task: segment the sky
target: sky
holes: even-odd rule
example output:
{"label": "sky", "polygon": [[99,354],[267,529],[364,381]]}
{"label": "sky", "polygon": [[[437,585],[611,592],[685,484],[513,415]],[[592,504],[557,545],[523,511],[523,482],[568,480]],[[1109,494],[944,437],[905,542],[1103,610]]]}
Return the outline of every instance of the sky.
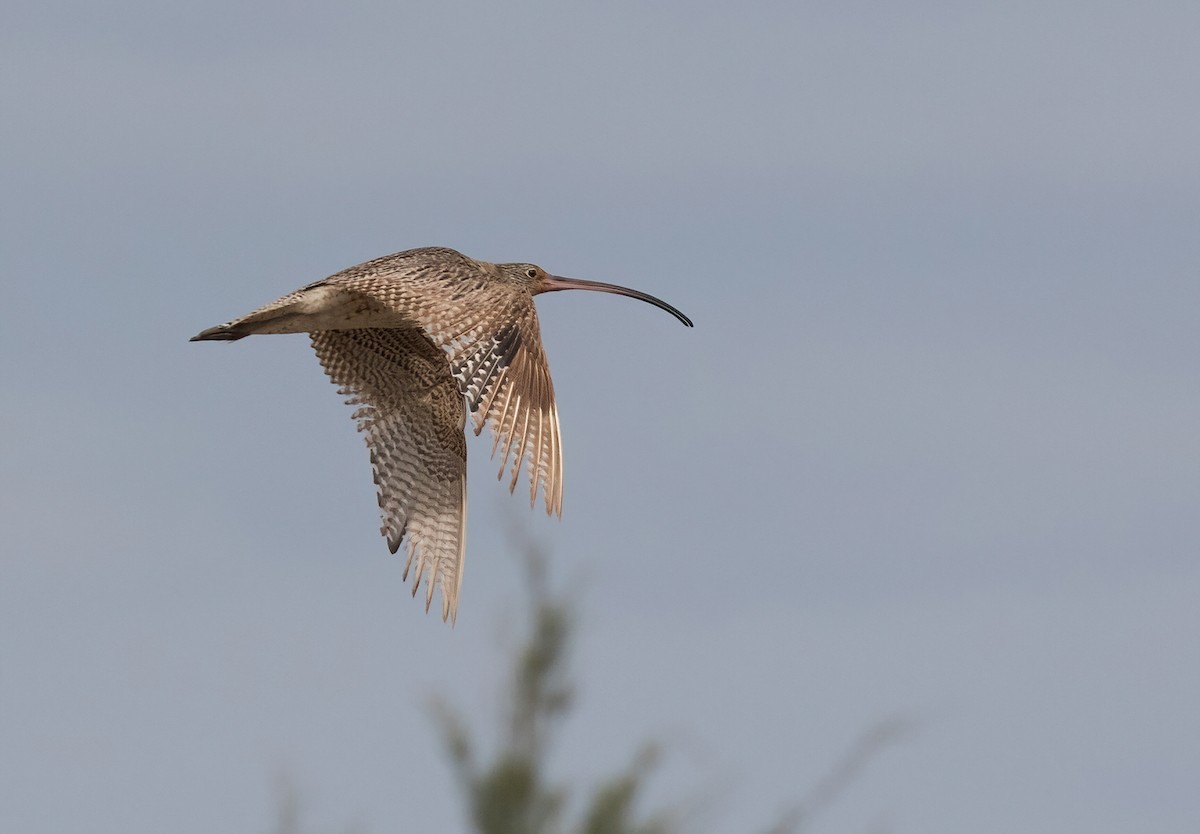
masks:
{"label": "sky", "polygon": [[[877,757],[811,830],[915,832],[1195,832],[1200,824],[1200,432],[1200,235],[1199,5],[1186,2],[749,2],[208,4],[15,2],[0,25],[0,388],[0,831],[269,832],[283,782],[295,786],[311,830],[456,831],[466,824],[427,704],[444,695],[485,734],[500,716],[504,674],[522,610],[521,542],[538,542],[582,607],[574,672],[581,696],[553,751],[562,779],[584,784],[621,766],[647,738],[666,750],[648,805],[704,800],[696,831],[759,831],[799,800],[866,728],[901,715],[914,729]],[[550,520],[496,483],[486,438],[470,442],[467,564],[456,628],[422,611],[380,536],[366,451],[302,335],[189,345],[188,337],[358,261],[424,245],[447,245],[486,261],[534,261],[553,273],[632,286],[668,300],[696,321],[689,331],[655,308],[613,296],[561,292],[537,302],[563,423],[564,518]]]}

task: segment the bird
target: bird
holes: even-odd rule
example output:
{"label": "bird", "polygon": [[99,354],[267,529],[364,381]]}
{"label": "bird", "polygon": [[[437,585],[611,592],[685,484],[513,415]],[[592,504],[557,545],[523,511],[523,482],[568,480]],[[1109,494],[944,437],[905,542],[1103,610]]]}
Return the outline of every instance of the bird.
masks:
{"label": "bird", "polygon": [[200,332],[190,341],[236,341],[250,335],[308,333],[321,367],[355,411],[351,414],[368,447],[381,516],[381,531],[393,555],[407,541],[406,583],[413,566],[412,596],[425,581],[425,608],[428,613],[436,587],[440,588],[443,619],[455,623],[464,568],[466,509],[466,424],[469,410],[476,436],[490,423],[493,459],[500,452],[499,480],[511,464],[509,491],[514,493],[522,467],[527,465],[532,508],[541,488],[547,513],[561,517],[563,461],[558,410],[533,297],[544,292],[583,290],[625,295],[661,308],[690,328],[694,323],[679,310],[656,297],[622,286],[553,275],[532,263],[494,263],[474,259],[447,247],[424,247],[396,253],[360,263],[297,290],[246,315]]}

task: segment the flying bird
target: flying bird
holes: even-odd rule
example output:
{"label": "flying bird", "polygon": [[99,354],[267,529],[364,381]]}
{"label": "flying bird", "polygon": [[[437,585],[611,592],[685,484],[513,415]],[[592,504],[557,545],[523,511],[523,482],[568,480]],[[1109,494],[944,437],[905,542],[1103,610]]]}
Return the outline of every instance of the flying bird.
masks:
{"label": "flying bird", "polygon": [[676,308],[653,296],[621,286],[550,275],[534,264],[480,262],[448,248],[418,248],[367,261],[299,289],[247,315],[198,333],[191,341],[232,341],[256,334],[308,333],[321,366],[347,399],[369,451],[382,519],[381,531],[392,554],[407,540],[406,582],[414,563],[413,596],[425,577],[425,604],[428,611],[436,586],[441,590],[443,619],[455,620],[464,564],[466,507],[466,417],[470,409],[475,435],[490,423],[494,437],[492,456],[500,449],[500,478],[512,461],[509,489],[514,492],[523,465],[527,463],[532,507],[541,488],[548,514],[562,515],[562,456],[558,411],[532,296],[567,289],[621,294],[656,305],[691,328],[693,322]]}

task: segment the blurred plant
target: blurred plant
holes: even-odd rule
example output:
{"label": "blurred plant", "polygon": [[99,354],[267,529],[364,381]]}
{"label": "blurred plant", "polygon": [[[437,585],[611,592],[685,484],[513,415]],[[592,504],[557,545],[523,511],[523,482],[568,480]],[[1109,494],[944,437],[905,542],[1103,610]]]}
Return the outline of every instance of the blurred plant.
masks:
{"label": "blurred plant", "polygon": [[879,722],[871,727],[858,738],[835,764],[809,791],[805,799],[788,812],[773,826],[768,830],[767,834],[799,834],[822,811],[832,804],[858,776],[869,762],[875,758],[885,747],[896,742],[913,729],[914,723],[911,719],[896,716]]}
{"label": "blurred plant", "polygon": [[[635,808],[659,759],[657,747],[644,743],[626,768],[596,786],[578,813],[569,816],[570,790],[551,779],[546,761],[553,732],[572,707],[573,691],[568,668],[574,627],[573,604],[564,597],[553,595],[547,588],[546,559],[535,547],[527,547],[528,633],[516,654],[509,687],[506,719],[497,750],[486,765],[478,761],[477,747],[463,718],[443,699],[435,700],[432,709],[445,744],[473,831],[477,834],[670,834],[682,830],[682,810],[662,810],[642,818]],[[765,830],[765,834],[799,834],[851,784],[871,760],[910,729],[911,721],[892,717],[869,728],[794,807]],[[297,796],[289,787],[281,803],[277,834],[300,834]]]}
{"label": "blurred plant", "polygon": [[[578,819],[565,820],[569,796],[567,788],[549,781],[546,765],[547,743],[555,726],[570,710],[573,694],[568,667],[574,624],[571,602],[547,590],[545,557],[534,547],[525,548],[529,598],[529,633],[517,656],[511,679],[506,732],[491,763],[482,767],[476,760],[475,746],[461,717],[441,699],[433,707],[476,834],[668,834],[681,829],[681,813],[663,810],[643,819],[635,814],[635,806],[659,757],[656,746],[643,744],[628,767],[595,788]],[[868,762],[910,728],[910,721],[893,717],[875,725],[862,735],[795,807],[768,829],[766,834],[798,834],[851,784]]]}
{"label": "blurred plant", "polygon": [[[279,774],[276,781],[277,807],[273,834],[304,834],[308,829],[303,824],[303,809],[302,794],[288,773],[284,772]],[[351,825],[341,829],[342,834],[365,834],[365,829],[360,825]]]}
{"label": "blurred plant", "polygon": [[570,604],[547,591],[545,557],[532,547],[526,560],[529,595],[529,635],[517,655],[512,675],[506,731],[492,762],[484,768],[476,760],[475,747],[460,716],[444,701],[435,702],[434,709],[474,829],[480,834],[557,834],[567,831],[583,834],[666,834],[673,829],[665,812],[639,821],[633,808],[658,757],[654,746],[645,746],[635,755],[629,767],[596,787],[579,818],[567,823],[568,789],[549,781],[546,770],[547,745],[555,726],[569,710],[574,695],[567,668],[574,623]]}

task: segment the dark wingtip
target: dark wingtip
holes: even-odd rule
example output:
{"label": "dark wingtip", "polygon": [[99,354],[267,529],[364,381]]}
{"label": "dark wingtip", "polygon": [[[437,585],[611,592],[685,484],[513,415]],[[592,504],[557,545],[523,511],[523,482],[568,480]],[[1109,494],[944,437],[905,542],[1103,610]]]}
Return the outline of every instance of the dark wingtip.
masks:
{"label": "dark wingtip", "polygon": [[204,341],[208,340],[231,341],[237,340],[249,335],[227,325],[222,325],[205,329],[188,341]]}

